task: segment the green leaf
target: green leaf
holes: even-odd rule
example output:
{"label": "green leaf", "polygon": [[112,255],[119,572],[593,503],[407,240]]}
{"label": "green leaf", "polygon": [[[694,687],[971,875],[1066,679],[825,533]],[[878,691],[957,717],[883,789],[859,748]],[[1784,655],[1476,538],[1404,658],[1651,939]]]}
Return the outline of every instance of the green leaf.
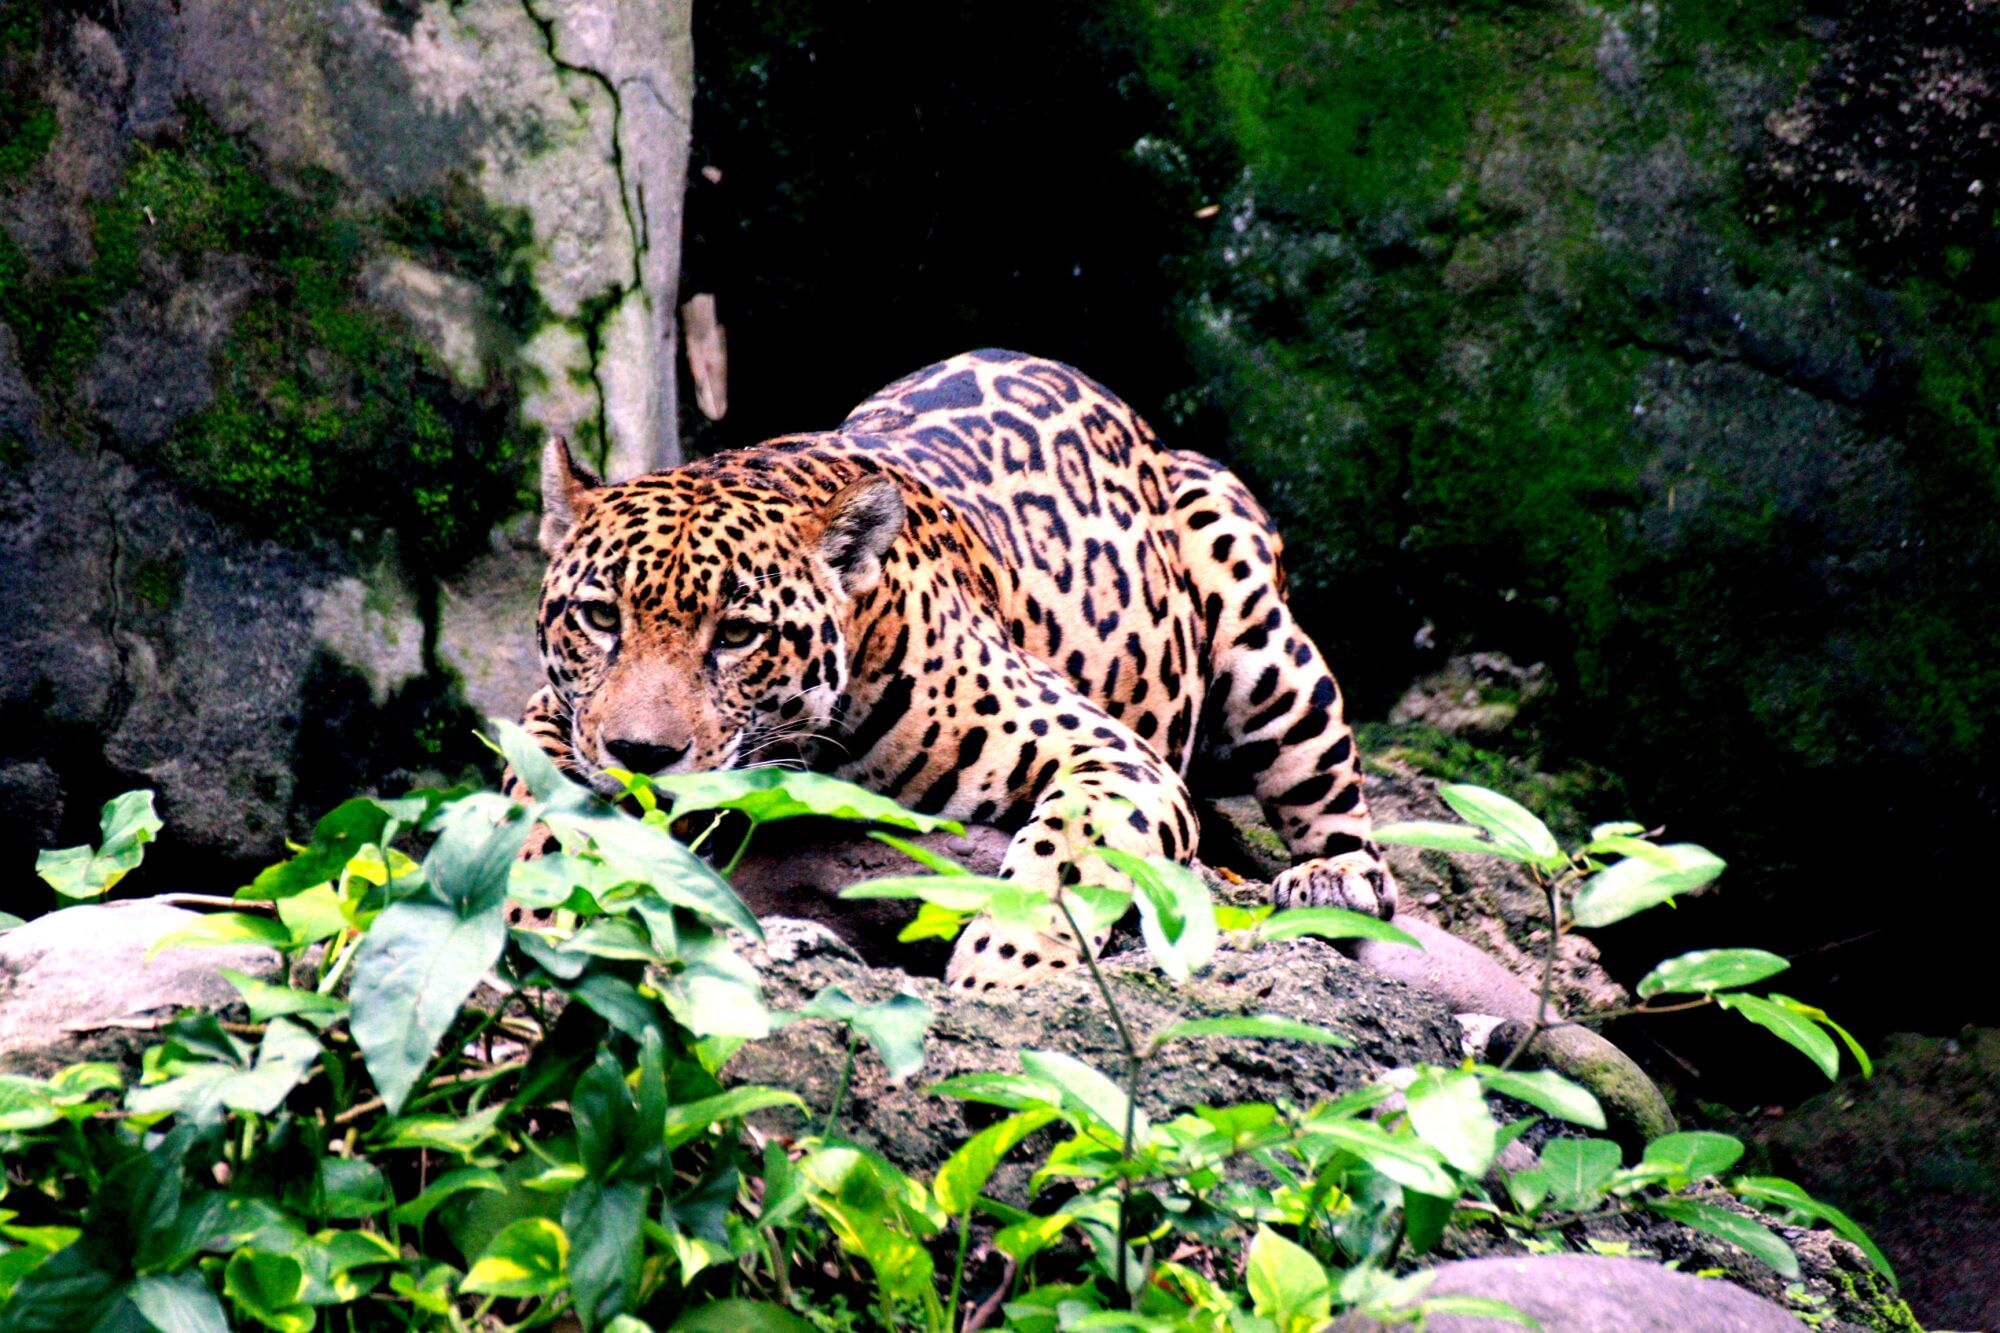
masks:
{"label": "green leaf", "polygon": [[926,1095],[946,1096],[1016,1110],[1060,1106],[1061,1092],[1054,1084],[1024,1075],[1000,1072],[977,1072],[948,1078],[926,1088]]}
{"label": "green leaf", "polygon": [[1173,979],[1183,984],[1211,961],[1219,939],[1213,900],[1205,883],[1186,866],[1162,856],[1143,857],[1108,847],[1095,847],[1093,853],[1126,875],[1136,888],[1143,938],[1155,962]]}
{"label": "green leaf", "polygon": [[1374,1170],[1398,1184],[1431,1195],[1457,1197],[1458,1183],[1445,1168],[1438,1149],[1420,1139],[1395,1137],[1371,1122],[1349,1119],[1317,1119],[1301,1127],[1301,1138],[1325,1140],[1357,1157]]}
{"label": "green leaf", "polygon": [[1839,1234],[1861,1248],[1873,1266],[1894,1286],[1898,1285],[1897,1277],[1887,1258],[1864,1229],[1838,1208],[1814,1198],[1794,1182],[1779,1177],[1739,1177],[1729,1183],[1729,1188],[1740,1196],[1766,1206],[1788,1211],[1829,1222]]}
{"label": "green leaf", "polygon": [[350,860],[368,845],[379,845],[390,839],[392,824],[419,816],[424,807],[421,801],[413,807],[407,802],[386,803],[369,797],[355,797],[344,802],[318,821],[310,844],[291,860],[266,868],[237,896],[260,899],[283,899],[339,878]]}
{"label": "green leaf", "polygon": [[1693,844],[1670,844],[1656,848],[1657,858],[1626,857],[1588,879],[1572,904],[1572,923],[1585,928],[1604,927],[1709,883],[1723,871],[1725,863],[1704,848]]}
{"label": "green leaf", "polygon": [[1406,1090],[1407,1113],[1412,1128],[1450,1164],[1474,1179],[1484,1175],[1498,1149],[1498,1126],[1488,1111],[1477,1078],[1467,1071],[1424,1068]]}
{"label": "green leaf", "polygon": [[673,797],[670,821],[700,810],[737,810],[758,824],[802,816],[816,816],[871,823],[922,833],[940,831],[963,833],[963,826],[955,821],[918,814],[866,788],[821,774],[768,768],[709,772],[652,778],[652,787]]}
{"label": "green leaf", "polygon": [[362,1158],[328,1156],[321,1159],[318,1174],[319,1196],[312,1204],[312,1211],[326,1218],[349,1219],[370,1217],[387,1210],[394,1200],[385,1177],[374,1163]]}
{"label": "green leaf", "polygon": [[197,1269],[177,1273],[143,1276],[135,1279],[129,1291],[129,1297],[142,1316],[160,1333],[229,1333],[228,1321],[220,1302]]}
{"label": "green leaf", "polygon": [[1823,1009],[1777,992],[1772,992],[1765,998],[1801,1017],[1823,1026],[1837,1036],[1849,1049],[1854,1056],[1865,1077],[1873,1077],[1873,1065],[1865,1050],[1849,1032],[1831,1019]]}
{"label": "green leaf", "polygon": [[1690,1131],[1666,1135],[1647,1143],[1642,1157],[1641,1166],[1663,1174],[1668,1188],[1678,1189],[1703,1178],[1720,1175],[1741,1160],[1745,1150],[1742,1142],[1730,1135],[1705,1131]]}
{"label": "green leaf", "polygon": [[379,914],[362,942],[352,975],[350,1032],[391,1115],[401,1110],[439,1042],[482,977],[500,957],[507,935],[502,903],[496,900],[491,908],[468,918],[437,903],[411,901],[392,904]]}
{"label": "green leaf", "polygon": [[1515,1072],[1481,1066],[1475,1069],[1481,1083],[1488,1091],[1508,1096],[1572,1123],[1595,1129],[1606,1129],[1606,1120],[1601,1106],[1593,1094],[1578,1084],[1553,1071]]}
{"label": "green leaf", "polygon": [[1652,1211],[1735,1245],[1755,1257],[1786,1278],[1798,1278],[1799,1267],[1796,1255],[1778,1236],[1757,1222],[1716,1206],[1679,1198],[1648,1199],[1645,1204]]}
{"label": "green leaf", "polygon": [[[637,1180],[603,1181],[591,1178],[580,1183],[565,1200],[561,1226],[571,1242],[569,1278],[576,1309],[586,1330],[598,1329],[640,1302],[645,1226],[651,1187]],[[730,1172],[732,1197],[736,1176]]]}
{"label": "green leaf", "polygon": [[1833,1040],[1819,1025],[1786,1006],[1760,997],[1734,993],[1717,995],[1716,1000],[1721,1007],[1735,1011],[1751,1022],[1767,1029],[1811,1059],[1831,1081],[1837,1075],[1839,1056]]}
{"label": "green leaf", "polygon": [[552,829],[571,838],[588,838],[610,872],[622,879],[647,883],[666,902],[685,908],[717,925],[741,930],[755,939],[762,939],[762,926],[716,871],[668,833],[617,811],[588,815],[548,811],[544,819]]}
{"label": "green leaf", "polygon": [[929,904],[957,913],[976,913],[984,910],[994,895],[1019,888],[1011,881],[994,877],[965,874],[939,875],[884,876],[850,885],[840,891],[840,898],[854,900],[897,899],[919,899]]}
{"label": "green leaf", "polygon": [[1247,1250],[1245,1275],[1255,1314],[1271,1320],[1286,1333],[1298,1328],[1317,1329],[1331,1314],[1331,1288],[1326,1272],[1307,1250],[1260,1225]]}
{"label": "green leaf", "polygon": [[[813,1326],[791,1312],[773,1304],[742,1299],[726,1299],[712,1302],[683,1314],[669,1329],[667,1333],[814,1333]],[[615,1328],[608,1333],[626,1333]]]}
{"label": "green leaf", "polygon": [[666,1147],[670,1150],[688,1142],[720,1123],[745,1117],[758,1111],[787,1105],[805,1114],[809,1113],[806,1104],[797,1094],[783,1089],[753,1085],[739,1085],[721,1094],[671,1106],[665,1111],[663,1127]]}
{"label": "green leaf", "polygon": [[[1124,1091],[1103,1073],[1074,1057],[1059,1052],[1029,1051],[1020,1054],[1020,1064],[1026,1073],[1061,1090],[1063,1108],[1083,1115],[1116,1137],[1123,1137],[1129,1102]],[[1135,1144],[1145,1141],[1148,1122],[1143,1111],[1131,1107]]]}
{"label": "green leaf", "polygon": [[939,1169],[933,1181],[933,1190],[938,1202],[948,1214],[956,1216],[969,1212],[1000,1160],[1023,1140],[1057,1118],[1053,1110],[1030,1110],[1007,1117],[974,1135],[958,1148]]}
{"label": "green leaf", "polygon": [[433,1182],[417,1197],[397,1207],[391,1215],[393,1221],[401,1225],[419,1226],[440,1206],[454,1197],[471,1191],[504,1192],[506,1187],[500,1175],[491,1169],[478,1167],[465,1167],[447,1173]]}
{"label": "green leaf", "polygon": [[218,973],[241,993],[254,1022],[267,1022],[275,1017],[298,1016],[320,1025],[345,1014],[348,1008],[346,1000],[334,996],[274,983],[231,969],[218,969]]}
{"label": "green leaf", "polygon": [[1442,1236],[1456,1210],[1458,1201],[1456,1196],[1434,1196],[1406,1188],[1403,1193],[1404,1234],[1413,1255],[1427,1253]]}
{"label": "green leaf", "polygon": [[240,1312],[277,1333],[311,1333],[315,1314],[302,1303],[306,1288],[305,1266],[295,1256],[244,1248],[232,1255],[224,1269],[224,1291]]}
{"label": "green leaf", "polygon": [[1372,831],[1376,842],[1388,845],[1402,845],[1449,852],[1493,855],[1516,861],[1524,859],[1510,848],[1498,845],[1473,828],[1439,821],[1418,820],[1379,825]]}
{"label": "green leaf", "polygon": [[430,1114],[399,1117],[376,1130],[377,1140],[384,1149],[425,1149],[467,1157],[498,1132],[497,1124],[507,1108],[503,1101],[466,1115]]}
{"label": "green leaf", "polygon": [[94,851],[88,845],[38,854],[36,871],[58,894],[70,898],[92,898],[104,895],[142,862],[145,848],[164,826],[154,811],[154,794],[149,789],[123,793],[102,806],[100,818],[100,843]]}
{"label": "green leaf", "polygon": [[565,1286],[569,1254],[569,1240],[562,1227],[553,1219],[529,1216],[506,1225],[484,1248],[459,1286],[462,1292],[514,1298],[529,1298],[554,1295]]}
{"label": "green leaf", "polygon": [[1308,935],[1324,939],[1365,938],[1423,948],[1417,939],[1387,922],[1370,915],[1334,907],[1306,907],[1279,911],[1264,920],[1259,929],[1262,939],[1274,941]]}
{"label": "green leaf", "polygon": [[1570,1209],[1587,1208],[1602,1196],[1621,1164],[1622,1156],[1617,1143],[1600,1139],[1551,1139],[1541,1150],[1538,1172],[1550,1195],[1559,1206]]}
{"label": "green leaf", "polygon": [[1658,994],[1704,993],[1732,989],[1757,982],[1787,969],[1790,962],[1778,955],[1758,949],[1739,948],[1689,952],[1659,964],[1638,983],[1637,992],[1643,998]]}
{"label": "green leaf", "polygon": [[1564,861],[1560,848],[1545,824],[1530,811],[1510,798],[1485,788],[1466,784],[1446,784],[1439,787],[1439,796],[1462,818],[1484,829],[1493,836],[1496,846],[1544,867],[1559,867]]}
{"label": "green leaf", "polygon": [[825,988],[787,1019],[827,1018],[847,1022],[867,1041],[883,1061],[893,1082],[900,1082],[921,1068],[924,1059],[923,1046],[925,1034],[937,1015],[927,1003],[913,994],[899,993],[886,1001],[862,1006],[834,985]]}
{"label": "green leaf", "polygon": [[1026,1218],[1000,1228],[993,1236],[994,1247],[1020,1263],[1024,1263],[1056,1240],[1074,1219],[1068,1214],[1061,1212],[1046,1216]]}
{"label": "green leaf", "polygon": [[57,1122],[62,1117],[45,1083],[16,1075],[0,1075],[0,1132],[21,1132],[40,1128]]}
{"label": "green leaf", "polygon": [[283,924],[268,917],[232,912],[215,912],[203,915],[191,926],[162,935],[151,945],[146,956],[150,959],[165,949],[180,946],[221,946],[254,945],[283,950],[292,947],[292,934]]}
{"label": "green leaf", "polygon": [[1423,1299],[1416,1308],[1425,1320],[1433,1316],[1457,1316],[1466,1318],[1499,1320],[1540,1332],[1544,1327],[1537,1319],[1511,1305],[1493,1298],[1457,1295],[1447,1295]]}
{"label": "green leaf", "polygon": [[246,1066],[227,1060],[191,1061],[179,1073],[160,1083],[132,1088],[127,1095],[127,1107],[142,1114],[170,1113],[203,1127],[219,1123],[226,1109],[269,1116],[313,1070],[323,1048],[308,1029],[286,1019],[276,1019],[267,1027],[252,1063]]}
{"label": "green leaf", "polygon": [[1354,1045],[1350,1039],[1338,1033],[1274,1014],[1187,1020],[1174,1023],[1153,1035],[1151,1049],[1157,1050],[1173,1041],[1199,1037],[1240,1037],[1298,1041],[1342,1047]]}
{"label": "green leaf", "polygon": [[880,830],[871,830],[868,836],[905,854],[939,875],[955,875],[960,876],[969,874],[962,865],[950,858],[915,843]]}

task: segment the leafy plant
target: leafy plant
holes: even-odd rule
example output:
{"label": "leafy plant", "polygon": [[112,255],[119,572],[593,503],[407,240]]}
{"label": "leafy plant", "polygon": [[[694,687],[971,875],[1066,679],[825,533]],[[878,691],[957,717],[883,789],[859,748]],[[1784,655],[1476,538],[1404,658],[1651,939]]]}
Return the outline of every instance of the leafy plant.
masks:
{"label": "leafy plant", "polygon": [[[0,1078],[0,1148],[8,1189],[0,1215],[0,1333],[79,1329],[533,1329],[571,1320],[589,1333],[1002,1328],[1304,1333],[1349,1307],[1400,1323],[1444,1312],[1520,1318],[1494,1303],[1424,1296],[1425,1277],[1394,1271],[1462,1216],[1534,1237],[1598,1214],[1645,1208],[1727,1239],[1788,1273],[1797,1266],[1775,1234],[1698,1193],[1743,1155],[1727,1136],[1691,1133],[1658,1140],[1632,1165],[1605,1139],[1550,1139],[1533,1169],[1495,1176],[1500,1150],[1531,1123],[1495,1114],[1496,1096],[1587,1131],[1606,1123],[1592,1094],[1556,1074],[1477,1065],[1410,1069],[1321,1106],[1266,1102],[1196,1109],[1156,1122],[1141,1106],[1148,1063],[1170,1043],[1271,1041],[1344,1044],[1344,1036],[1274,1013],[1190,1019],[1139,1032],[1094,957],[1086,965],[1124,1056],[1110,1072],[1056,1050],[1023,1051],[1017,1069],[949,1078],[931,1091],[998,1111],[926,1180],[839,1135],[846,1086],[865,1046],[899,1079],[918,1070],[930,1009],[910,994],[866,1004],[833,987],[791,1013],[772,1012],[734,942],[759,928],[716,869],[670,831],[688,817],[713,839],[721,811],[760,826],[799,815],[844,817],[907,831],[956,828],[826,778],[764,771],[630,782],[636,815],[564,780],[519,730],[501,727],[498,744],[533,793],[524,803],[468,789],[346,801],[321,820],[308,844],[239,892],[237,910],[212,913],[155,946],[253,942],[279,950],[282,981],[231,973],[251,1022],[187,1013],[166,1024],[133,1078],[111,1065],[79,1065],[51,1079]],[[1218,906],[1188,868],[1097,848],[1117,886],[1044,894],[978,875],[885,832],[933,872],[858,885],[850,895],[912,897],[923,903],[911,932],[949,932],[980,911],[1083,930],[1136,904],[1155,963],[1177,980],[1203,971],[1224,935],[1409,938],[1376,919],[1324,908],[1274,913]],[[786,1138],[746,1130],[746,1116],[808,1109],[791,1089],[723,1082],[731,1054],[781,1026],[814,1021],[845,1027],[845,1063],[824,1117]],[[1658,993],[1736,995],[1770,963],[1732,954],[1663,966]],[[1785,1180],[1735,1177],[1738,1198],[1866,1240],[1847,1218]],[[104,844],[62,864],[117,863],[151,835],[138,793],[107,806]],[[972,1311],[965,1279],[976,1236],[1005,1260],[1005,1281]],[[1003,1161],[1033,1148],[1026,1209],[987,1193]],[[1524,854],[1550,855],[1511,811],[1481,806]],[[529,862],[517,857],[538,824],[554,832],[559,849]],[[507,903],[558,910],[547,925],[509,925]]]}

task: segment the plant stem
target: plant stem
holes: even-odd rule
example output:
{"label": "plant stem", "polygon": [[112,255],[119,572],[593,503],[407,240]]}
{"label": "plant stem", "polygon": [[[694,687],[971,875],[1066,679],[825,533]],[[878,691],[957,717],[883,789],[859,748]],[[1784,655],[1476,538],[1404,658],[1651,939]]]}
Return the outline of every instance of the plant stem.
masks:
{"label": "plant stem", "polygon": [[1533,871],[1537,883],[1544,891],[1550,914],[1550,926],[1547,946],[1544,952],[1542,973],[1535,1019],[1528,1032],[1512,1049],[1498,1067],[1503,1072],[1511,1069],[1526,1049],[1548,1026],[1547,1021],[1562,932],[1562,921],[1559,881],[1551,880],[1538,869]]}
{"label": "plant stem", "polygon": [[951,1283],[945,1330],[950,1333],[957,1327],[964,1272],[969,1248],[971,1206],[958,1219],[959,1232],[956,1259]]}
{"label": "plant stem", "polygon": [[1639,1005],[1613,1009],[1588,1015],[1576,1021],[1586,1023],[1601,1023],[1624,1017],[1671,1013],[1707,1007],[1715,1001],[1712,995],[1705,994],[1698,999],[1666,1005]]}
{"label": "plant stem", "polygon": [[854,1066],[860,1037],[858,1032],[850,1024],[848,1045],[845,1058],[821,1133],[823,1139],[830,1138],[847,1091]]}
{"label": "plant stem", "polygon": [[[1089,939],[1072,913],[1063,894],[1058,890],[1055,903],[1077,940],[1089,971],[1106,1005],[1126,1056],[1126,1100],[1122,1154],[1127,1164],[1132,1160],[1136,1127],[1136,1102],[1143,1057],[1097,963]],[[1119,1222],[1115,1258],[1116,1284],[1129,1309],[1133,1304],[1128,1274],[1126,1234],[1129,1216],[1131,1184],[1129,1176],[1121,1176],[1119,1183]]]}

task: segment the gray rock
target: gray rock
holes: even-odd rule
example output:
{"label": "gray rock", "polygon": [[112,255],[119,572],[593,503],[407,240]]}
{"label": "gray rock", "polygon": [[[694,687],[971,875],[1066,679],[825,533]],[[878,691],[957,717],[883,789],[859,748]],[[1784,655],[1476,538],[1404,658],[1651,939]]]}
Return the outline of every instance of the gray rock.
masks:
{"label": "gray rock", "polygon": [[275,982],[281,965],[275,950],[248,946],[208,947],[176,946],[146,957],[155,941],[200,919],[197,913],[147,900],[67,907],[0,935],[0,1070],[42,1078],[68,1064],[89,1060],[131,1061],[151,1041],[159,1022],[183,1008],[222,1011],[238,1004],[238,993],[218,972],[225,967]]}
{"label": "gray rock", "polygon": [[[1423,1297],[1470,1296],[1500,1301],[1537,1320],[1545,1333],[1806,1333],[1806,1325],[1779,1306],[1727,1282],[1690,1276],[1644,1260],[1588,1255],[1567,1254],[1459,1261],[1440,1265]],[[1501,1333],[1521,1327],[1517,1322],[1479,1316],[1440,1314],[1427,1317],[1422,1326],[1431,1333]],[[1371,1318],[1352,1314],[1335,1321],[1328,1333],[1373,1333],[1393,1327]]]}

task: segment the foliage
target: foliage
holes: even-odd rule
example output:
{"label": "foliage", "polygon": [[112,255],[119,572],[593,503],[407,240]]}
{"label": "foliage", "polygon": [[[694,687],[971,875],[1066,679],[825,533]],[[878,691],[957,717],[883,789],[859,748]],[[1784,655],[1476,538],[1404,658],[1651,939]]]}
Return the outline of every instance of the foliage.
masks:
{"label": "foliage", "polygon": [[[1670,1134],[1630,1163],[1609,1139],[1552,1137],[1534,1167],[1491,1181],[1501,1148],[1531,1126],[1502,1105],[1587,1131],[1606,1128],[1595,1097],[1556,1073],[1474,1065],[1411,1068],[1325,1104],[1203,1106],[1157,1121],[1141,1106],[1147,1062],[1173,1042],[1346,1044],[1344,1036],[1273,1013],[1201,1018],[1135,1033],[1094,958],[1085,961],[1127,1057],[1109,1074],[1059,1050],[1022,1051],[1018,1070],[959,1075],[930,1091],[994,1109],[928,1180],[839,1135],[846,1081],[864,1044],[900,1079],[919,1068],[930,1009],[911,995],[865,1004],[832,987],[793,1013],[771,1013],[736,943],[759,927],[719,874],[670,830],[828,815],[913,831],[957,827],[822,777],[766,771],[627,781],[635,814],[566,781],[518,728],[502,727],[498,744],[533,795],[520,803],[469,788],[349,800],[325,815],[306,844],[238,893],[239,910],[212,913],[155,945],[262,943],[281,953],[283,983],[231,973],[251,1023],[186,1012],[165,1026],[133,1078],[112,1065],[77,1065],[48,1080],[0,1078],[0,1151],[9,1181],[0,1239],[0,1333],[78,1329],[521,1329],[573,1320],[588,1332],[961,1328],[974,1229],[1011,1263],[993,1326],[1029,1333],[1098,1326],[1175,1333],[1308,1333],[1343,1308],[1401,1321],[1449,1312],[1526,1320],[1494,1303],[1424,1296],[1424,1275],[1395,1276],[1400,1256],[1425,1252],[1462,1215],[1533,1238],[1605,1212],[1643,1208],[1719,1237],[1792,1276],[1797,1261],[1771,1230],[1717,1201],[1712,1182],[1797,1221],[1825,1221],[1877,1254],[1849,1218],[1779,1178],[1734,1175],[1743,1145],[1723,1134]],[[856,886],[852,896],[916,896],[950,929],[981,910],[1044,926],[1115,917],[1136,904],[1155,963],[1181,980],[1207,967],[1225,930],[1256,938],[1363,935],[1413,942],[1385,922],[1334,909],[1220,909],[1187,867],[1102,850],[1122,886],[1039,895],[920,853],[931,873]],[[1623,907],[1712,874],[1712,859],[1644,843],[1620,825],[1568,859],[1531,814],[1496,794],[1463,787],[1446,795],[1475,824],[1404,828],[1405,837],[1580,873],[1603,855],[1646,868],[1608,900]],[[787,1134],[745,1132],[744,1118],[806,1111],[790,1089],[726,1083],[729,1056],[779,1025],[818,1020],[847,1026],[847,1063],[822,1123]],[[59,853],[52,878],[104,886],[136,864],[156,824],[146,792],[107,805],[104,846]],[[1739,949],[1672,960],[1641,991],[1739,1000],[1783,961]],[[1025,1210],[986,1193],[1005,1158],[1034,1148]],[[508,925],[508,903],[556,910],[546,925]],[[538,827],[558,848],[527,862],[518,855]]]}

